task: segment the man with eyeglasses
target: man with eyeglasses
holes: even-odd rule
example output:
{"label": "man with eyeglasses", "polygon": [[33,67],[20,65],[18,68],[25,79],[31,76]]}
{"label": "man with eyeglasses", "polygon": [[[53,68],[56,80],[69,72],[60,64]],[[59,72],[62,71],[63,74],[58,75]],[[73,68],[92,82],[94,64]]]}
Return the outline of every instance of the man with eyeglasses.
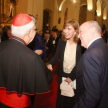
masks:
{"label": "man with eyeglasses", "polygon": [[32,108],[30,96],[41,93],[47,93],[50,91],[49,84],[52,80],[52,73],[48,70],[46,66],[40,57],[34,52],[30,50],[27,46],[33,39],[35,35],[36,31],[35,30],[36,26],[35,25],[35,19],[32,17],[26,14],[19,14],[13,19],[12,23],[11,30],[12,35],[10,39],[1,43],[0,44],[0,108]]}

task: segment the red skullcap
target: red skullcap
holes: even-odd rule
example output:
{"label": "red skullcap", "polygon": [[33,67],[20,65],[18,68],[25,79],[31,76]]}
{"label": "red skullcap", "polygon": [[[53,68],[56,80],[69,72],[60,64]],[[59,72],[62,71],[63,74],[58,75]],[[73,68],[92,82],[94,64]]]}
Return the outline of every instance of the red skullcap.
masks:
{"label": "red skullcap", "polygon": [[14,26],[19,26],[17,27],[23,26],[30,23],[32,20],[32,19],[29,15],[25,14],[19,14],[13,19],[12,24]]}

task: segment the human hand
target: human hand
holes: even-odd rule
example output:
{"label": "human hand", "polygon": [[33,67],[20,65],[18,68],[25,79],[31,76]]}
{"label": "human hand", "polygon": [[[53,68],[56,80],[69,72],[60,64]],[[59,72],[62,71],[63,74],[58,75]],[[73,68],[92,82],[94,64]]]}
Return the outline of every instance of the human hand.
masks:
{"label": "human hand", "polygon": [[48,49],[48,47],[45,48]]}
{"label": "human hand", "polygon": [[68,79],[67,77],[65,81],[69,83],[73,82],[72,81],[68,76]]}
{"label": "human hand", "polygon": [[42,55],[43,51],[41,50],[35,50],[34,52],[38,54],[38,55]]}
{"label": "human hand", "polygon": [[53,69],[51,64],[49,64],[48,63],[47,68],[52,71]]}

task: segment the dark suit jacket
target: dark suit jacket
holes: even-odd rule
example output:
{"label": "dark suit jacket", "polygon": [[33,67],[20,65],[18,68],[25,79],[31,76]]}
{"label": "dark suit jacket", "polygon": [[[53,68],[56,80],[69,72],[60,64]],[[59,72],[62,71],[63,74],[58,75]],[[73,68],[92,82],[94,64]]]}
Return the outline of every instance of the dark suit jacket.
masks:
{"label": "dark suit jacket", "polygon": [[53,44],[53,53],[55,53],[57,48],[60,37],[58,36],[57,35],[56,39],[53,38],[55,37],[51,37],[53,41],[55,40],[55,44]]}
{"label": "dark suit jacket", "polygon": [[51,38],[50,37],[47,43],[46,44],[46,40],[46,38],[44,42],[46,47],[48,47],[47,52],[47,54],[50,54],[52,51],[53,47],[53,43]]}
{"label": "dark suit jacket", "polygon": [[78,102],[77,103],[74,107],[75,108],[108,108],[108,47],[102,38],[94,41],[88,48],[80,60],[77,66],[77,73],[76,77],[77,85],[76,87],[77,97]]}
{"label": "dark suit jacket", "polygon": [[[60,59],[60,62],[58,68],[56,69],[56,73],[57,73],[59,77],[69,77],[73,80],[76,79],[76,66],[75,66],[70,74],[67,74],[63,72],[63,68],[64,54],[66,43],[66,41],[63,41],[61,38],[58,43],[57,49],[55,55],[54,56],[49,63],[50,65],[51,63],[53,67]],[[81,47],[79,43],[77,44],[76,57],[76,65],[77,63],[80,58],[82,54],[81,53]]]}
{"label": "dark suit jacket", "polygon": [[36,50],[42,50],[43,52],[43,54],[39,56],[43,59],[45,59],[46,55],[46,49],[43,41],[40,35],[41,34],[36,33],[36,34],[32,42],[28,44],[28,46],[31,50],[35,51]]}
{"label": "dark suit jacket", "polygon": [[16,39],[10,39],[6,41],[0,43],[0,78],[0,89],[3,88],[1,89],[5,88],[5,89],[10,92],[13,91],[19,94],[31,94],[47,92],[50,90],[49,85],[52,79],[52,75],[50,71],[48,69],[43,61],[38,55],[28,48],[23,43]]}

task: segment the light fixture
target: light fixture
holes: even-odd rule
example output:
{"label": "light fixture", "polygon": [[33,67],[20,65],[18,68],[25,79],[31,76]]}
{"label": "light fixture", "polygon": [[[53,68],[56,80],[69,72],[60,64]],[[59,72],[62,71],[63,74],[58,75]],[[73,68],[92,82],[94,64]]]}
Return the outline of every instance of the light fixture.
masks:
{"label": "light fixture", "polygon": [[72,2],[73,1],[74,4],[76,1],[76,0],[69,0]]}
{"label": "light fixture", "polygon": [[106,20],[106,17],[102,18],[105,20]]}
{"label": "light fixture", "polygon": [[66,0],[63,0],[60,5],[59,7],[59,11],[61,11],[62,7],[62,6]]}
{"label": "light fixture", "polygon": [[59,11],[61,11],[61,7],[59,7]]}
{"label": "light fixture", "polygon": [[76,1],[77,0],[73,0],[74,4]]}
{"label": "light fixture", "polygon": [[92,7],[88,7],[88,10],[91,11],[92,9]]}
{"label": "light fixture", "polygon": [[90,12],[93,8],[93,4],[92,0],[87,0],[87,8]]}
{"label": "light fixture", "polygon": [[101,16],[101,14],[99,13],[97,13],[97,16]]}
{"label": "light fixture", "polygon": [[101,4],[100,0],[98,0],[96,4],[97,6],[97,10],[96,10],[98,18],[100,15],[101,17]]}

